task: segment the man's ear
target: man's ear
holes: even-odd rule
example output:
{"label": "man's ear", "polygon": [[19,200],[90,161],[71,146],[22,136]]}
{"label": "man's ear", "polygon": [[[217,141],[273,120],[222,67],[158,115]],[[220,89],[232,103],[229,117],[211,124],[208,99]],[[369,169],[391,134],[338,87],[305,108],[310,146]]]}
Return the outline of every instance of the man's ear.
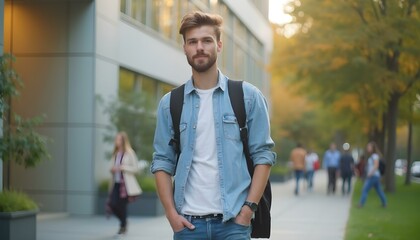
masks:
{"label": "man's ear", "polygon": [[217,43],[217,51],[219,54],[222,50],[223,44],[221,40],[220,39]]}

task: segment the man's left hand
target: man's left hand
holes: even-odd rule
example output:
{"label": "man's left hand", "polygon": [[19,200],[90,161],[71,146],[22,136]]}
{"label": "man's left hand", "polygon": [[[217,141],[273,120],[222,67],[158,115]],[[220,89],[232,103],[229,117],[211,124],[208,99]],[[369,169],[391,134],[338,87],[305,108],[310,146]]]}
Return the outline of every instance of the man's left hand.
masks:
{"label": "man's left hand", "polygon": [[251,224],[251,220],[253,216],[253,211],[247,206],[243,206],[240,212],[236,218],[235,219],[235,223],[241,225],[246,226],[250,226]]}

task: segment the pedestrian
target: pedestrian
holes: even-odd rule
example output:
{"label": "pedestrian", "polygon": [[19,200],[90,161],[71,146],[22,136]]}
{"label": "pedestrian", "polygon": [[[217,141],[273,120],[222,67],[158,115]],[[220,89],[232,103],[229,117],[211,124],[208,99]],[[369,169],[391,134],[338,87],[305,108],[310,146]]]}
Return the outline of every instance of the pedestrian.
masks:
{"label": "pedestrian", "polygon": [[307,154],[306,150],[304,149],[300,143],[298,143],[296,147],[291,151],[290,158],[291,163],[292,161],[292,166],[294,171],[295,179],[295,188],[294,193],[295,195],[299,195],[299,185],[300,179],[304,176],[305,170],[305,158]]}
{"label": "pedestrian", "polygon": [[316,170],[319,159],[317,154],[311,150],[310,150],[305,157],[305,174],[307,182],[308,187],[308,191],[312,192],[311,191],[313,190],[313,183],[314,175]]}
{"label": "pedestrian", "polygon": [[327,168],[328,174],[328,179],[327,194],[331,194],[329,193],[335,194],[336,187],[336,183],[337,171],[339,166],[340,152],[338,151],[335,143],[331,143],[330,146],[329,150],[326,151],[324,155],[323,161],[323,165],[326,170]]}
{"label": "pedestrian", "polygon": [[173,91],[162,98],[157,111],[157,123],[154,144],[155,149],[151,170],[155,175],[159,196],[165,210],[167,218],[174,233],[174,239],[250,239],[252,218],[264,191],[269,175],[271,166],[275,163],[276,156],[271,150],[274,144],[270,136],[269,116],[266,100],[257,88],[248,83],[243,82],[243,92],[246,103],[247,127],[240,129],[242,133],[248,132],[249,151],[255,168],[252,179],[249,173],[241,139],[239,125],[228,94],[228,78],[218,69],[217,62],[218,53],[222,51],[221,31],[222,17],[218,15],[196,11],[185,15],[182,20],[179,32],[184,38],[183,50],[192,69],[192,77],[185,83],[183,92],[184,100],[178,104],[183,105],[179,125],[179,143],[176,138],[171,113],[171,98]]}
{"label": "pedestrian", "polygon": [[[341,155],[340,160],[340,167],[339,169],[342,180],[342,192],[343,196],[347,194],[348,195],[349,195],[351,191],[351,187],[352,177],[354,173],[354,159],[350,153],[350,144],[346,143],[343,146],[344,153]],[[347,189],[346,191],[346,187],[347,185]]]}
{"label": "pedestrian", "polygon": [[134,174],[138,173],[138,161],[135,153],[130,144],[128,136],[125,132],[120,132],[115,136],[115,141],[111,164],[112,164],[110,171],[112,176],[110,183],[110,193],[107,205],[107,212],[115,215],[120,220],[120,227],[117,236],[124,236],[127,232],[127,204],[135,199],[142,191]]}
{"label": "pedestrian", "polygon": [[366,168],[367,173],[358,207],[363,207],[367,199],[368,194],[371,188],[373,187],[378,195],[384,208],[387,206],[387,201],[384,193],[382,189],[380,181],[379,162],[382,155],[375,142],[368,142],[366,149],[366,157],[368,158]]}

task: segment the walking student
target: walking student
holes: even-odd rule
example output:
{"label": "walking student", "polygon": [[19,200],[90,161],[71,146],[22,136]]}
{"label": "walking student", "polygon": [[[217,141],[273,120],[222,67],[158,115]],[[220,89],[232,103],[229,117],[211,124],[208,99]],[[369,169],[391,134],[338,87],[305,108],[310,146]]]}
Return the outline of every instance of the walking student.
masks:
{"label": "walking student", "polygon": [[360,199],[358,207],[363,207],[367,199],[368,194],[371,188],[373,187],[378,195],[384,208],[387,206],[387,201],[384,193],[382,189],[380,181],[379,162],[382,155],[377,146],[375,142],[368,142],[366,149],[366,155],[368,159],[366,167],[367,172],[366,177],[362,191],[361,199]]}
{"label": "walking student", "polygon": [[295,195],[299,195],[299,187],[300,179],[304,176],[305,170],[305,158],[307,154],[306,150],[304,149],[300,143],[298,143],[296,147],[291,151],[290,158],[291,163],[292,161],[292,166],[294,171],[295,179],[296,180],[294,193]]}
{"label": "walking student", "polygon": [[130,144],[127,134],[124,132],[119,132],[115,138],[115,143],[110,171],[112,175],[110,183],[110,194],[107,206],[108,213],[112,213],[120,220],[120,228],[116,236],[121,236],[127,234],[127,204],[135,199],[136,196],[140,195],[142,191],[137,181],[135,174],[139,172],[138,165],[138,161],[135,153]]}
{"label": "walking student", "polygon": [[[239,125],[232,106],[228,91],[228,78],[218,68],[217,63],[218,55],[222,50],[221,32],[222,16],[200,12],[192,12],[183,17],[179,32],[183,37],[184,42],[183,49],[188,62],[192,69],[192,77],[185,83],[183,93],[184,101],[176,103],[183,106],[178,129],[174,130],[171,112],[171,92],[162,98],[157,111],[157,123],[154,144],[155,150],[151,170],[155,175],[159,197],[165,209],[166,216],[174,233],[174,239],[250,239],[251,227],[251,220],[257,208],[267,183],[271,167],[275,162],[276,155],[271,151],[274,144],[270,136],[269,118],[266,100],[257,88],[248,83],[242,83],[246,109],[246,127],[242,131],[247,130],[249,151],[255,167],[253,177],[249,174],[241,140]],[[176,139],[175,132],[179,133],[179,143]],[[177,145],[180,151],[179,160],[177,156]]]}
{"label": "walking student", "polygon": [[335,194],[336,188],[336,182],[337,172],[339,165],[340,156],[340,152],[338,151],[335,143],[331,143],[330,145],[330,149],[325,152],[323,160],[323,164],[324,168],[326,168],[328,172],[328,179],[327,194],[331,194],[329,193]]}
{"label": "walking student", "polygon": [[308,187],[308,191],[310,191],[310,193],[313,189],[313,181],[315,172],[317,169],[316,170],[316,165],[318,162],[318,155],[314,152],[311,150],[310,150],[305,157],[305,174],[307,182]]}
{"label": "walking student", "polygon": [[341,155],[340,160],[340,167],[339,169],[342,180],[342,194],[345,195],[349,195],[351,192],[351,185],[352,177],[354,173],[354,159],[350,153],[350,145],[346,142],[343,146],[344,153]]}

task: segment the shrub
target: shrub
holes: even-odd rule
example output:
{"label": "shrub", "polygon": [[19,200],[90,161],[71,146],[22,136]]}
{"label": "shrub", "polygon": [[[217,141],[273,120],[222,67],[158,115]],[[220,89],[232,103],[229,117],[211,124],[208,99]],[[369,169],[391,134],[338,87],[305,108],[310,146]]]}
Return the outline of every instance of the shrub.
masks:
{"label": "shrub", "polygon": [[12,212],[21,211],[34,210],[38,209],[38,208],[37,204],[28,197],[28,196],[21,192],[13,191],[4,191],[0,193],[0,212]]}
{"label": "shrub", "polygon": [[[143,192],[156,192],[156,185],[154,177],[150,175],[136,175],[137,180]],[[109,182],[109,181],[107,178],[99,183],[99,189],[98,187],[99,192],[108,192]]]}

